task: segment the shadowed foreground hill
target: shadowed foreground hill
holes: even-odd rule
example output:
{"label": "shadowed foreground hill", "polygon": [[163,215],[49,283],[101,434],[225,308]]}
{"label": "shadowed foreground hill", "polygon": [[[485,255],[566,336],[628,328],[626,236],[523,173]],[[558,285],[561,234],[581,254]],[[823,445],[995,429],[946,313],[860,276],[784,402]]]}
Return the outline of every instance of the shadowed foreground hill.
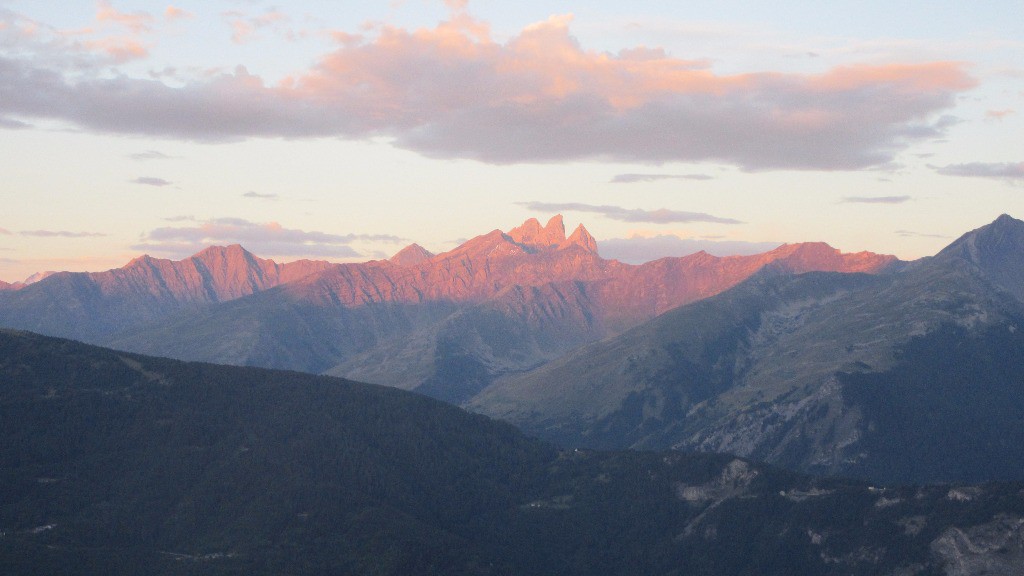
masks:
{"label": "shadowed foreground hill", "polygon": [[877,489],[843,481],[815,480],[725,456],[627,452],[559,452],[504,425],[404,391],[318,376],[148,358],[25,333],[0,332],[0,573],[13,574],[760,574],[928,574],[956,566],[965,574],[1006,574],[1024,558],[1020,528],[1024,521],[1021,485]]}

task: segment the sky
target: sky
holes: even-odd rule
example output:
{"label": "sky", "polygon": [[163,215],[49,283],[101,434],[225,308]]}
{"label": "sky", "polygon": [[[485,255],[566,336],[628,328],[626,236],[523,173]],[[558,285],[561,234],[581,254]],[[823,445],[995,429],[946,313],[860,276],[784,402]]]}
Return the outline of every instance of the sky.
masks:
{"label": "sky", "polygon": [[346,262],[388,257],[412,241],[440,253],[473,236],[562,213],[569,229],[582,222],[598,240],[602,255],[634,262],[703,250],[720,255],[760,252],[785,242],[824,241],[844,251],[869,250],[913,259],[933,254],[957,237],[1006,213],[1024,219],[1024,6],[1019,2],[835,2],[663,1],[609,2],[438,0],[264,2],[260,0],[0,0],[0,280],[13,282],[45,270],[98,271],[121,266],[140,254],[180,259],[211,245],[240,243],[258,256],[283,261],[307,258]]}

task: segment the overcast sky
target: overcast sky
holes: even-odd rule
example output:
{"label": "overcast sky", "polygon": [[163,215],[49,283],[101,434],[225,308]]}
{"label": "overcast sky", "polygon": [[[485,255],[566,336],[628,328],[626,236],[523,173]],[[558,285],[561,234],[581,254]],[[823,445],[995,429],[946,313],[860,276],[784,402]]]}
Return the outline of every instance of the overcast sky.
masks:
{"label": "overcast sky", "polygon": [[1024,19],[1019,1],[972,4],[960,2],[744,2],[384,1],[376,2],[217,0],[148,1],[0,0],[0,280],[15,281],[41,270],[105,270],[142,254],[179,259],[212,244],[240,243],[258,255],[284,261],[306,257],[348,262],[385,257],[414,241],[437,253],[475,235],[562,213],[569,228],[584,222],[608,255],[636,261],[702,249],[718,254],[757,252],[783,242],[824,241],[846,251],[873,250],[910,259],[932,254],[959,235],[1007,213],[1024,219]]}

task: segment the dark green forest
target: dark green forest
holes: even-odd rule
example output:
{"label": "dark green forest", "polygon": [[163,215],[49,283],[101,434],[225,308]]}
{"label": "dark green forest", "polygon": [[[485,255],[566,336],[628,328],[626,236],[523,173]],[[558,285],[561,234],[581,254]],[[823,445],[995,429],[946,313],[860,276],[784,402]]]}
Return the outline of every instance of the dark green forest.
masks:
{"label": "dark green forest", "polygon": [[995,484],[967,488],[970,498],[952,498],[947,486],[872,487],[852,481],[815,479],[723,455],[644,452],[561,451],[498,422],[408,392],[307,374],[181,362],[133,355],[25,333],[0,332],[0,574],[190,574],[553,575],[822,575],[883,574],[905,567],[914,574],[941,574],[943,561],[932,544],[954,526],[965,529],[1004,517],[1024,517],[1023,484]]}

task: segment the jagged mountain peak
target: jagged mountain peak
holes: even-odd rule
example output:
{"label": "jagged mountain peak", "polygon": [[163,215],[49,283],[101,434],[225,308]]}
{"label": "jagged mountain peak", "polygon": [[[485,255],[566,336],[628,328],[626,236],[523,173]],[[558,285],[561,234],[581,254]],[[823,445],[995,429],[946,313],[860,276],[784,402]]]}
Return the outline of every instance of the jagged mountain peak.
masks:
{"label": "jagged mountain peak", "polygon": [[539,221],[532,217],[527,219],[524,223],[519,226],[509,230],[508,235],[515,241],[521,243],[529,242],[540,233],[542,229]]}
{"label": "jagged mountain peak", "polygon": [[461,258],[466,257],[471,259],[492,257],[500,255],[514,255],[526,252],[512,237],[500,230],[496,229],[488,233],[474,237],[452,250],[439,255],[445,259]]}
{"label": "jagged mountain peak", "polygon": [[52,275],[58,273],[55,271],[46,271],[42,272],[38,272],[31,275],[20,284],[27,286],[33,284],[42,280]]}
{"label": "jagged mountain peak", "polygon": [[598,254],[598,249],[596,239],[589,233],[582,223],[577,226],[572,234],[559,245],[560,250],[566,248],[573,246],[578,246],[591,253]]}
{"label": "jagged mountain peak", "polygon": [[785,255],[785,256],[797,254],[808,255],[826,255],[839,254],[839,250],[824,242],[817,242],[786,243],[768,252],[770,254]]}
{"label": "jagged mountain peak", "polygon": [[762,255],[765,263],[789,272],[799,273],[817,270],[830,270],[848,272],[862,272],[877,273],[899,262],[895,256],[863,251],[855,253],[845,253],[824,242],[803,242],[805,243],[785,244]]}
{"label": "jagged mountain peak", "polygon": [[938,253],[938,258],[954,256],[964,258],[976,264],[982,264],[986,258],[1004,252],[1019,252],[1024,245],[1024,222],[1003,213],[991,223],[966,233]]}
{"label": "jagged mountain peak", "polygon": [[565,229],[562,214],[557,214],[549,219],[544,229],[545,233],[555,237],[560,237],[565,240]]}
{"label": "jagged mountain peak", "polygon": [[1024,225],[1024,221],[1015,218],[1005,213],[1003,213],[992,223],[997,224],[1011,224],[1017,226]]}
{"label": "jagged mountain peak", "polygon": [[112,272],[119,270],[125,271],[140,267],[193,265],[196,261],[207,266],[227,267],[240,266],[246,268],[255,266],[259,267],[260,259],[239,244],[233,244],[226,246],[209,246],[190,256],[179,260],[173,260],[162,258],[157,258],[147,254],[134,258],[121,268],[112,270]]}
{"label": "jagged mountain peak", "polygon": [[155,258],[148,254],[143,254],[132,259],[122,268],[126,269],[131,268],[135,266],[156,260]]}
{"label": "jagged mountain peak", "polygon": [[190,257],[192,259],[206,260],[217,259],[237,259],[242,258],[246,260],[250,260],[256,258],[253,254],[237,243],[225,246],[211,246],[204,249]]}
{"label": "jagged mountain peak", "polygon": [[0,281],[0,291],[16,291],[36,283],[58,273],[55,271],[45,271],[34,273],[22,281],[18,281],[11,283]]}
{"label": "jagged mountain peak", "polygon": [[416,243],[412,243],[398,252],[388,260],[392,263],[401,266],[412,266],[429,260],[435,255]]}
{"label": "jagged mountain peak", "polygon": [[977,268],[983,276],[1019,299],[1024,301],[1024,222],[1004,213],[991,223],[966,233],[937,254],[935,260],[945,262],[954,259],[966,261]]}
{"label": "jagged mountain peak", "polygon": [[536,218],[529,218],[520,226],[509,231],[507,235],[516,243],[533,248],[546,249],[559,246],[566,241],[564,224],[562,215],[558,214],[552,217],[543,228]]}

